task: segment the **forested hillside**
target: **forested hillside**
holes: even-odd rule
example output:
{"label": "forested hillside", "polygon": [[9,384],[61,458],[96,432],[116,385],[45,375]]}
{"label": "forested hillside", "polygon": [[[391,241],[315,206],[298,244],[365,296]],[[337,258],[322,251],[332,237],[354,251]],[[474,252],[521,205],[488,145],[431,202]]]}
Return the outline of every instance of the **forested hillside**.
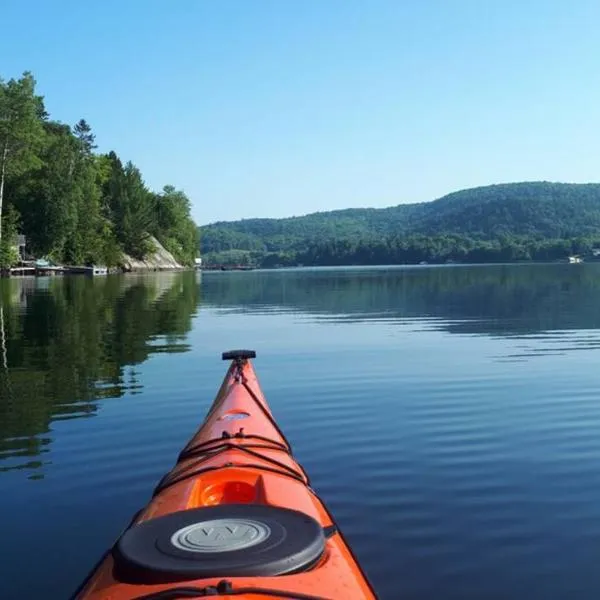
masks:
{"label": "forested hillside", "polygon": [[272,264],[363,264],[454,260],[493,261],[540,259],[551,260],[563,258],[572,253],[588,253],[595,244],[600,244],[600,184],[570,184],[539,182],[526,182],[482,187],[455,192],[432,202],[400,205],[384,209],[349,209],[284,219],[251,219],[227,223],[215,223],[201,228],[201,249],[210,261],[252,263],[268,266]]}
{"label": "forested hillside", "polygon": [[131,161],[123,162],[114,151],[104,154],[96,153],[95,137],[89,124],[82,118],[73,126],[52,120],[45,109],[43,97],[37,94],[35,78],[26,72],[20,79],[0,80],[0,266],[7,266],[16,261],[14,245],[17,233],[25,234],[29,251],[38,257],[46,256],[56,261],[71,264],[93,264],[118,265],[124,252],[140,259],[148,251],[150,236],[155,236],[182,264],[191,264],[197,252],[197,229],[190,216],[190,202],[184,193],[166,185],[160,193],[151,192],[145,184],[138,168]]}

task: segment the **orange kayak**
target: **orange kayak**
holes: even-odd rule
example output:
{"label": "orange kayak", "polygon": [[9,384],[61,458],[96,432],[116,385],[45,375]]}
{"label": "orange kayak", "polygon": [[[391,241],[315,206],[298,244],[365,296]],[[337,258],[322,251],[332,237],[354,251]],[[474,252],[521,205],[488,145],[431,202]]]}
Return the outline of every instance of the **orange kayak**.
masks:
{"label": "orange kayak", "polygon": [[375,593],[330,513],[311,487],[308,476],[294,458],[289,444],[276,422],[262,393],[250,359],[255,358],[254,351],[235,350],[222,354],[231,364],[203,424],[179,455],[176,465],[158,484],[150,501],[136,516],[73,596],[76,600],[174,600],[209,596],[216,598],[303,600],[359,600],[377,598]]}

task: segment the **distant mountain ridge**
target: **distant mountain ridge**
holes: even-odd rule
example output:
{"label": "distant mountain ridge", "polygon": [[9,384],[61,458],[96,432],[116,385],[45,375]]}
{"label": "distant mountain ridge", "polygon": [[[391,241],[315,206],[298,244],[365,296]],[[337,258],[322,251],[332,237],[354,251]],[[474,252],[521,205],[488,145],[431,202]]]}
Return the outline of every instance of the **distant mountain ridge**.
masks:
{"label": "distant mountain ridge", "polygon": [[507,238],[558,239],[600,236],[600,184],[574,184],[545,182],[541,181],[491,185],[458,191],[430,202],[399,205],[382,209],[362,208],[313,213],[304,216],[279,219],[247,219],[239,221],[214,223],[200,228],[201,252],[205,254],[238,251],[257,253],[299,253],[316,244],[344,240],[376,241],[385,238],[459,236],[475,240],[494,240]]}

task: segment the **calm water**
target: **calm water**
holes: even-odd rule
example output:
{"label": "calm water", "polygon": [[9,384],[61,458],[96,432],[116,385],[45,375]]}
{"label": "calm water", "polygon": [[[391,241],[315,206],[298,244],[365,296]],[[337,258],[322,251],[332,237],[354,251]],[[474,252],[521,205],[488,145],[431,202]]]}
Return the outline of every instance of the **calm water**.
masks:
{"label": "calm water", "polygon": [[382,599],[512,598],[595,598],[600,590],[600,265],[526,265],[513,266],[365,269],[151,275],[142,277],[0,280],[0,596],[4,598],[66,598],[141,505],[203,417],[225,373],[220,351],[246,345],[259,351],[256,368],[271,406],[318,490],[332,510]]}

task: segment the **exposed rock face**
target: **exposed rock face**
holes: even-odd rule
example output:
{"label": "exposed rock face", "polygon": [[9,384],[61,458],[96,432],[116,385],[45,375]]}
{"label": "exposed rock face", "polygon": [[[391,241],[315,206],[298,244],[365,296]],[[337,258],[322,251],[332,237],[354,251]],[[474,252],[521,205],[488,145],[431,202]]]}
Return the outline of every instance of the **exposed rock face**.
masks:
{"label": "exposed rock face", "polygon": [[184,269],[184,267],[178,263],[171,253],[165,249],[155,237],[151,236],[149,241],[154,247],[154,251],[150,252],[143,260],[136,259],[126,254],[123,255],[121,267],[125,272],[138,271],[152,271],[173,270]]}

